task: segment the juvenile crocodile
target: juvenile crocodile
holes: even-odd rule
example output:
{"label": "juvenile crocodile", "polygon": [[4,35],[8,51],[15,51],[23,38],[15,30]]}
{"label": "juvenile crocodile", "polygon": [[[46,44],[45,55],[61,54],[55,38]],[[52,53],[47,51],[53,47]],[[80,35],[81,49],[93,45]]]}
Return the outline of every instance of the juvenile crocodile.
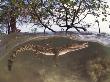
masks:
{"label": "juvenile crocodile", "polygon": [[[52,42],[45,43],[43,44],[45,45],[41,45],[44,43],[41,44],[36,44],[31,42],[25,43],[21,45],[20,45],[13,50],[15,51],[13,51],[11,56],[9,56],[8,61],[8,70],[11,71],[12,67],[12,65],[14,61],[17,56],[22,55],[19,53],[26,51],[30,51],[34,52],[34,56],[37,56],[39,54],[49,55],[53,55],[53,57],[56,65],[57,63],[57,58],[59,55],[63,55],[69,52],[73,51],[77,51],[88,47],[88,42],[78,41],[76,41],[72,43],[65,44],[65,43],[61,46],[53,46],[51,43],[55,40],[50,41]],[[48,39],[50,38],[46,39],[46,40],[50,40]],[[53,38],[56,39],[58,38]],[[41,41],[43,41],[42,39]]]}

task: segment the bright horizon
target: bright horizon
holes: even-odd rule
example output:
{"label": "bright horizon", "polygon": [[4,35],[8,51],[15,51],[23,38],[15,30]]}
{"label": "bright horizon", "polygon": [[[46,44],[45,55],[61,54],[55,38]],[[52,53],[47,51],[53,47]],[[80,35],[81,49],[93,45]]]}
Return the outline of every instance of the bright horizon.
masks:
{"label": "bright horizon", "polygon": [[[100,31],[103,32],[110,34],[110,30],[109,26],[110,16],[106,19],[109,21],[107,21],[102,22],[101,20],[98,28],[98,24],[93,22],[95,21],[93,20],[95,20],[93,16],[89,16],[89,14],[85,20],[89,22],[87,23],[94,23],[92,24],[94,25],[89,28],[87,28],[87,31],[94,32],[98,32],[99,31],[99,27],[100,27]],[[18,25],[17,23],[17,28],[18,26],[20,30],[21,28],[21,32],[31,32],[32,30],[30,29],[35,28],[36,28],[37,27],[37,28],[37,31],[35,32],[43,32],[44,30],[44,28],[43,27],[39,27],[36,26],[38,25],[34,25],[33,27],[33,23],[29,23],[25,24],[25,23],[21,25]],[[60,29],[57,25],[53,25],[51,28],[56,31],[61,31],[61,27]],[[73,28],[69,29],[69,31],[76,31],[74,30],[76,29]],[[52,32],[50,30],[46,29],[46,32]],[[66,29],[65,27],[64,29]]]}

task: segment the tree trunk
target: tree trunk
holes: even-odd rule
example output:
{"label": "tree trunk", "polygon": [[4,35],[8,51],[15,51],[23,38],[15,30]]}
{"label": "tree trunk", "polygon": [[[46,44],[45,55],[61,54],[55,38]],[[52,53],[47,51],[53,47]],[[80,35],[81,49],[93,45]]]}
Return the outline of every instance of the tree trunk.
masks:
{"label": "tree trunk", "polygon": [[[16,28],[17,30],[16,25],[16,19],[15,12],[16,11],[13,10],[9,11],[9,16],[8,21],[9,19],[8,24],[8,28],[7,31],[8,29],[8,34],[15,32],[16,32]],[[13,8],[12,7],[12,9],[13,9]]]}
{"label": "tree trunk", "polygon": [[99,29],[99,35],[101,32],[99,27]]}
{"label": "tree trunk", "polygon": [[9,35],[10,33],[11,32],[9,23],[8,21],[7,32]]}
{"label": "tree trunk", "polygon": [[16,25],[16,17],[12,16],[10,18],[10,26],[12,34],[14,32],[16,32],[16,28],[17,30]]}
{"label": "tree trunk", "polygon": [[16,28],[17,30],[16,25],[16,18],[11,16],[10,19],[10,21],[8,23],[7,32],[8,34],[16,32]]}
{"label": "tree trunk", "polygon": [[46,28],[44,28],[44,36],[46,33]]}

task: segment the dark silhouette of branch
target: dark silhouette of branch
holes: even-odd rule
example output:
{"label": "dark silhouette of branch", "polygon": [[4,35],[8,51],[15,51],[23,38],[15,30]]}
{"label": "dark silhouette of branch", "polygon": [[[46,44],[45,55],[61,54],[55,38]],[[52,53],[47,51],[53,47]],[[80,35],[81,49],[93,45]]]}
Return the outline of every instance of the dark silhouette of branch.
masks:
{"label": "dark silhouette of branch", "polygon": [[34,5],[33,10],[34,11],[33,15],[36,16],[41,25],[45,27],[45,30],[47,28],[48,29],[52,31],[53,32],[57,32],[55,31],[47,26],[48,25],[44,24],[40,18],[39,14],[37,13],[35,8],[37,7],[35,6]]}
{"label": "dark silhouette of branch", "polygon": [[65,7],[63,3],[64,10],[65,9],[66,14],[65,18],[66,16],[66,21],[65,19],[66,25],[68,25],[68,19],[67,15],[68,17],[68,12],[66,7]]}
{"label": "dark silhouette of branch", "polygon": [[47,25],[43,23],[38,14],[37,17],[39,21],[45,28],[46,30],[46,28],[52,31],[53,32],[57,32],[55,31],[47,26]]}
{"label": "dark silhouette of branch", "polygon": [[86,15],[76,23],[73,25],[78,24],[84,19],[87,17],[88,13],[86,13]]}
{"label": "dark silhouette of branch", "polygon": [[43,2],[43,0],[40,0],[42,5],[42,7],[44,7],[47,12],[51,14],[51,16],[54,16],[53,12],[49,9],[47,8]]}
{"label": "dark silhouette of branch", "polygon": [[66,34],[67,32],[70,28],[74,28],[79,32],[81,31],[78,29],[81,29],[84,31],[87,31],[87,29],[83,27],[79,27],[75,26],[67,25],[66,28],[67,26],[66,30]]}
{"label": "dark silhouette of branch", "polygon": [[57,17],[56,24],[60,27],[66,27],[68,25],[62,25],[58,23],[58,19]]}
{"label": "dark silhouette of branch", "polygon": [[78,13],[79,13],[82,2],[82,0],[80,1],[77,11],[75,8],[74,11],[74,15],[72,19],[71,25],[73,25],[74,22],[76,17],[77,17]]}
{"label": "dark silhouette of branch", "polygon": [[81,32],[77,29],[82,29],[83,31],[87,31],[87,29],[83,27],[72,26],[79,32]]}

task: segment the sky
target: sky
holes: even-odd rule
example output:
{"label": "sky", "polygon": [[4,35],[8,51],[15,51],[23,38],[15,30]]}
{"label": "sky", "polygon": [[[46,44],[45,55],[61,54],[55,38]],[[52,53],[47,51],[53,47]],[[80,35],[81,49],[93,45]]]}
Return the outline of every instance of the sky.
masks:
{"label": "sky", "polygon": [[[101,32],[109,33],[110,35],[110,30],[109,26],[110,22],[109,23],[110,19],[110,16],[108,16],[107,20],[109,21],[103,21],[105,22],[100,21],[99,26],[98,28],[98,24],[93,22],[95,21],[95,20],[94,16],[90,15],[89,15],[85,18],[85,22],[86,21],[89,23],[93,23],[91,27],[86,29],[89,31],[96,32],[97,32],[100,30],[98,29],[100,26]],[[34,25],[33,27],[33,23],[25,23],[20,25],[18,22],[17,27],[19,27],[20,30],[21,28],[21,32],[31,32],[32,30],[30,29],[35,28],[37,28],[37,33],[38,32],[43,32],[44,27],[43,29],[43,27],[39,27],[39,29],[37,25]],[[54,26],[50,27],[56,31],[62,30],[56,25],[53,25]],[[68,31],[75,31],[75,29],[73,28]],[[46,29],[47,32],[52,32],[50,30]],[[100,19],[101,21],[101,18]]]}
{"label": "sky", "polygon": [[[86,19],[85,17],[85,21],[87,21],[87,23],[92,23],[92,24],[91,28],[86,29],[89,31],[96,32],[98,32],[100,30],[97,28],[101,27],[100,28],[101,32],[104,32],[110,34],[110,27],[109,29],[110,21],[110,16],[107,17],[107,21],[102,22],[101,19],[102,21],[103,16],[102,16],[99,18],[100,22],[99,23],[99,27],[98,26],[98,24],[94,22],[95,20],[94,16],[90,15],[87,15]],[[21,28],[21,32],[31,32],[32,30],[30,29],[38,27],[36,24],[34,27],[32,23],[26,23],[28,24],[24,23],[24,24],[17,23],[17,28],[18,26],[20,30]],[[56,25],[53,25],[54,26],[50,27],[56,31],[62,30]],[[43,29],[45,28],[41,27],[39,28],[37,28],[37,32],[43,32]],[[76,29],[71,28],[73,29],[70,29],[70,31],[74,31]],[[108,4],[110,4],[109,0],[104,0],[108,2]],[[52,32],[47,29],[46,30],[48,32]],[[110,14],[110,9],[108,11]]]}

